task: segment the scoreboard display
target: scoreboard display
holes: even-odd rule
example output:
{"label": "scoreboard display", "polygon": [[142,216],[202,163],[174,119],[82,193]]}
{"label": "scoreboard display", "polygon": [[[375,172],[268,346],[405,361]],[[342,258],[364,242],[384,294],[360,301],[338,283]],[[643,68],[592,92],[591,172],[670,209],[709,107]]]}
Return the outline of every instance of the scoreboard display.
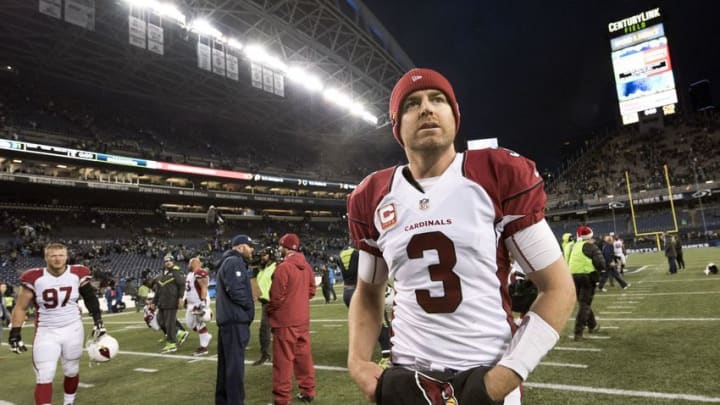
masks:
{"label": "scoreboard display", "polygon": [[619,105],[619,109],[624,125],[638,122],[641,114],[648,115],[659,113],[666,115],[674,113],[678,99],[667,38],[665,32],[660,9],[656,8],[607,24],[610,36],[611,57]]}

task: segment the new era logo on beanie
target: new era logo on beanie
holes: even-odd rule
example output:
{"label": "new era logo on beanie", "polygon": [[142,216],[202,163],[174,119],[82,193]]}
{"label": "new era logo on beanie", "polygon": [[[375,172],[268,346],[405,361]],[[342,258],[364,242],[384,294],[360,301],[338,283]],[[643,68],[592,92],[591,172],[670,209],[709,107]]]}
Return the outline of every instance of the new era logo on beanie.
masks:
{"label": "new era logo on beanie", "polygon": [[399,79],[391,93],[389,107],[389,114],[394,136],[401,146],[404,146],[400,134],[400,120],[402,104],[406,97],[412,93],[419,90],[436,89],[441,91],[446,95],[448,102],[453,110],[456,122],[456,132],[459,131],[460,119],[459,107],[452,87],[448,80],[442,75],[436,71],[429,69],[421,68],[417,68],[409,71]]}
{"label": "new era logo on beanie", "polygon": [[289,233],[282,236],[279,240],[279,245],[291,250],[297,251],[299,248],[300,241],[298,236],[293,233]]}

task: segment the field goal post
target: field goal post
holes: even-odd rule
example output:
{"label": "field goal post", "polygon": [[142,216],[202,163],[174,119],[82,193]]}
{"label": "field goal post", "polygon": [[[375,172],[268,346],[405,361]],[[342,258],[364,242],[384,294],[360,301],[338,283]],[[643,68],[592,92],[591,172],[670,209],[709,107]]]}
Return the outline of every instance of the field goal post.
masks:
{"label": "field goal post", "polygon": [[662,252],[660,236],[665,233],[678,233],[678,227],[677,218],[674,205],[674,201],[672,193],[672,187],[670,183],[667,163],[663,165],[663,166],[667,189],[669,202],[670,202],[670,209],[673,221],[674,227],[673,229],[660,230],[652,232],[638,232],[636,215],[633,201],[629,171],[625,171],[626,184],[628,195],[628,199],[630,207],[634,233],[636,237],[641,236],[647,236],[654,235],[656,242],[658,252]]}

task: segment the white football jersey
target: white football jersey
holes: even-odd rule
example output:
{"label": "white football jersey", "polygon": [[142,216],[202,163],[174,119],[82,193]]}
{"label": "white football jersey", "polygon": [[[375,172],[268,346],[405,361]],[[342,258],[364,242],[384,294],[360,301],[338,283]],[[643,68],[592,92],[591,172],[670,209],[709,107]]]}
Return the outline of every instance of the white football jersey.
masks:
{"label": "white football jersey", "polygon": [[199,268],[189,273],[186,277],[185,294],[185,298],[188,304],[188,308],[198,304],[203,303],[208,307],[210,303],[209,298],[209,294],[206,293],[206,298],[204,302],[200,299],[198,280],[204,278],[208,278],[208,274],[207,271],[201,268]]}
{"label": "white football jersey", "polygon": [[44,268],[35,268],[23,272],[20,278],[22,286],[34,292],[34,304],[36,311],[35,324],[39,327],[61,327],[81,319],[81,310],[77,303],[80,297],[79,288],[91,280],[91,272],[87,267],[80,265],[66,266],[65,271],[59,276],[54,276]]}
{"label": "white football jersey", "polygon": [[404,174],[401,166],[373,173],[361,183],[348,200],[348,214],[350,231],[357,247],[376,256],[382,256],[388,267],[388,277],[394,280],[395,292],[391,338],[393,363],[428,368],[446,368],[462,370],[480,365],[496,364],[506,349],[516,328],[512,318],[508,286],[510,266],[508,252],[503,240],[544,219],[545,196],[542,179],[535,169],[534,163],[506,149],[485,149],[458,154],[452,164],[428,190],[420,192]]}
{"label": "white football jersey", "polygon": [[619,239],[613,242],[614,255],[617,256],[623,256],[623,241]]}

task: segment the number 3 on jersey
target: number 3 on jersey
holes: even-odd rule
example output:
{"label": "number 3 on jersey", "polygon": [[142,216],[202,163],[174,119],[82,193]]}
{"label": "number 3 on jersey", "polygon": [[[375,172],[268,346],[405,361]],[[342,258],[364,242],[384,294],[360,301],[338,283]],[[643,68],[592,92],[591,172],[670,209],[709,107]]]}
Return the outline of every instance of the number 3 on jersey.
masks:
{"label": "number 3 on jersey", "polygon": [[457,262],[454,244],[446,235],[438,231],[418,234],[413,236],[407,246],[407,254],[410,259],[418,259],[424,257],[424,251],[437,250],[439,262],[428,267],[431,281],[440,281],[443,285],[444,295],[432,298],[428,289],[420,289],[415,291],[416,299],[421,308],[430,313],[451,313],[455,311],[462,301],[462,295],[460,279],[453,270]]}

